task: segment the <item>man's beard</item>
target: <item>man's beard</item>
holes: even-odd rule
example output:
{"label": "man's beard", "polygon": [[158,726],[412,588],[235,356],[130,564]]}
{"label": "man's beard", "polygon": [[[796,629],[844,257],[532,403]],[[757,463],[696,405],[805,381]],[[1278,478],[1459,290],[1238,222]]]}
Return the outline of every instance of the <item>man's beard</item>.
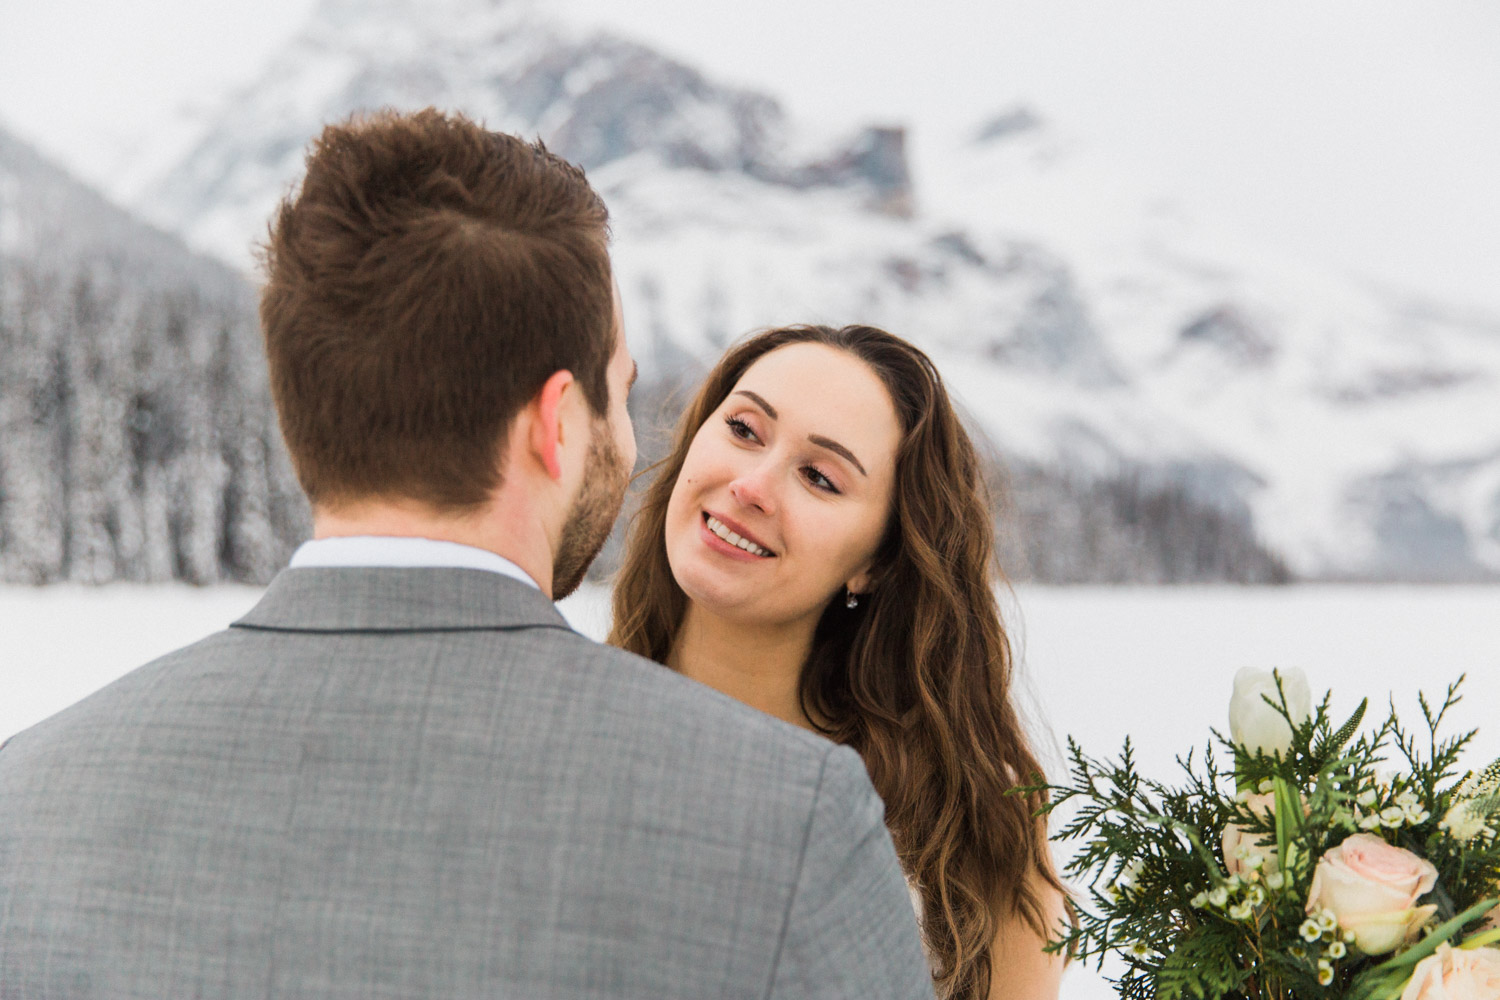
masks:
{"label": "man's beard", "polygon": [[589,566],[600,552],[619,513],[629,481],[630,470],[625,468],[607,421],[597,421],[593,429],[583,484],[564,525],[554,562],[553,579],[553,600],[560,600],[572,594],[582,581]]}

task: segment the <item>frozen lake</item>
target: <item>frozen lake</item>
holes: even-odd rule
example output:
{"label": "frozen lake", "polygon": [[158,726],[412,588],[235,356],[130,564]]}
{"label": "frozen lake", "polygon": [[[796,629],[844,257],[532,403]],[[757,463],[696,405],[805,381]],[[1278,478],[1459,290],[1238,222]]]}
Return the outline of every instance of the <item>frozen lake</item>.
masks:
{"label": "frozen lake", "polygon": [[[1125,734],[1133,736],[1143,772],[1174,781],[1172,757],[1204,742],[1209,725],[1227,729],[1226,711],[1233,674],[1241,666],[1304,668],[1316,694],[1332,687],[1334,713],[1342,718],[1366,695],[1372,702],[1368,719],[1381,719],[1392,696],[1407,723],[1420,724],[1416,692],[1440,696],[1447,683],[1466,672],[1465,699],[1453,712],[1451,729],[1482,727],[1465,763],[1476,768],[1500,756],[1500,587],[1329,587],[1278,588],[1018,588],[1008,619],[1021,661],[1025,703],[1051,749],[1043,754],[1050,768],[1060,764],[1063,739],[1072,734],[1095,756],[1115,755]],[[256,602],[257,588],[111,587],[0,588],[0,739],[28,727],[145,661],[227,625]],[[606,627],[608,593],[591,587],[565,602],[562,609],[579,630],[599,638]],[[1100,1000],[1113,994],[1090,970],[1073,969],[1063,991],[1068,1000]]]}

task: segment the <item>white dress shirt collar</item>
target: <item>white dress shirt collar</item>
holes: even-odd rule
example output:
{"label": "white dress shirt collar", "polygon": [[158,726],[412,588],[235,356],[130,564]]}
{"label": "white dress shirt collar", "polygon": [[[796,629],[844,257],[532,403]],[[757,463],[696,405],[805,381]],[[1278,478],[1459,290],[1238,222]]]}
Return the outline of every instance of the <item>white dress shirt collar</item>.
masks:
{"label": "white dress shirt collar", "polygon": [[348,536],[312,540],[301,544],[289,563],[290,568],[335,567],[431,567],[476,569],[502,574],[541,590],[528,573],[511,561],[493,552],[459,543],[415,537],[373,536]]}

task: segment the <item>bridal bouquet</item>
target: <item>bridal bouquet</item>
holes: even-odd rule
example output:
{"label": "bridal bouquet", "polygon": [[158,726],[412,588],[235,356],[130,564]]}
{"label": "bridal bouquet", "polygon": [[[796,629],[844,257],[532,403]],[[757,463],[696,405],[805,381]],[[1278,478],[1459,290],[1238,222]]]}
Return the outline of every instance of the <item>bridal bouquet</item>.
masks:
{"label": "bridal bouquet", "polygon": [[1246,669],[1236,676],[1228,738],[1215,731],[1200,761],[1179,757],[1183,784],[1167,785],[1138,775],[1128,738],[1118,761],[1096,761],[1070,739],[1069,783],[1050,786],[1050,810],[1065,808],[1072,814],[1055,839],[1084,841],[1063,872],[1077,884],[1089,886],[1071,930],[1048,947],[1085,959],[1118,955],[1126,970],[1114,983],[1124,998],[1347,998],[1351,1000],[1500,998],[1500,911],[1489,913],[1500,901],[1500,761],[1481,772],[1460,774],[1457,760],[1475,731],[1440,741],[1439,725],[1458,699],[1459,679],[1436,710],[1421,697],[1425,729],[1408,730],[1394,712],[1374,731],[1360,733],[1367,702],[1339,726],[1331,722],[1327,695],[1315,708],[1302,672],[1271,673]]}

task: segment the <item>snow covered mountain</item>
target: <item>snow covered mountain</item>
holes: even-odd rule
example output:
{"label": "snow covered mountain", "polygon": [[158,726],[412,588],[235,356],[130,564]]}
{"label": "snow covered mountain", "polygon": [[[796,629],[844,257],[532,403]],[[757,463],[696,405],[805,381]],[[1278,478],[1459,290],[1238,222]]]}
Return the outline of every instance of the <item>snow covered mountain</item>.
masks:
{"label": "snow covered mountain", "polygon": [[298,176],[303,148],[324,123],[364,108],[438,106],[461,110],[493,127],[540,137],[586,167],[613,210],[616,264],[634,347],[648,375],[693,369],[747,329],[790,321],[874,322],[928,348],[977,422],[1014,464],[1080,482],[1126,476],[1253,519],[1255,531],[1305,576],[1468,580],[1500,575],[1500,319],[1455,311],[1301,264],[1281,248],[1234,247],[1150,185],[1122,175],[1108,150],[1051,126],[1037,109],[1005,109],[960,142],[912,148],[906,130],[883,122],[836,141],[806,134],[772,98],[730,87],[632,41],[553,24],[531,0],[327,0],[255,85],[231,97],[135,191],[140,212],[240,267],[276,201]]}
{"label": "snow covered mountain", "polygon": [[1034,124],[998,138],[980,137],[944,160],[948,173],[935,188],[950,199],[933,212],[1005,219],[1012,237],[1041,241],[1067,260],[1091,323],[1118,357],[1129,385],[1168,425],[1184,429],[1201,448],[1246,474],[1233,487],[1251,503],[1259,530],[1305,574],[1417,579],[1483,578],[1500,568],[1500,317],[1473,314],[1307,264],[1293,248],[1242,247],[1203,227],[1147,184],[1121,174],[1105,151]]}
{"label": "snow covered mountain", "polygon": [[[634,43],[606,35],[573,36],[544,18],[533,0],[384,0],[380,3],[325,0],[303,32],[268,67],[263,79],[216,112],[181,161],[170,165],[154,180],[136,178],[133,198],[149,216],[187,234],[191,242],[240,263],[286,185],[298,175],[305,146],[325,123],[361,109],[437,106],[459,109],[497,129],[544,137],[551,149],[588,167],[644,156],[663,169],[735,175],[794,190],[862,184],[870,201],[891,212],[903,208],[907,185],[900,130],[870,130],[843,146],[795,161],[787,157],[788,130],[783,110],[767,96],[716,85],[697,71]],[[145,160],[159,165],[165,157],[146,151]]]}
{"label": "snow covered mountain", "polygon": [[308,515],[276,432],[256,324],[252,290],[240,274],[219,261],[190,252],[178,238],[133,218],[4,132],[0,132],[0,581],[51,582],[267,580],[307,531]]}

